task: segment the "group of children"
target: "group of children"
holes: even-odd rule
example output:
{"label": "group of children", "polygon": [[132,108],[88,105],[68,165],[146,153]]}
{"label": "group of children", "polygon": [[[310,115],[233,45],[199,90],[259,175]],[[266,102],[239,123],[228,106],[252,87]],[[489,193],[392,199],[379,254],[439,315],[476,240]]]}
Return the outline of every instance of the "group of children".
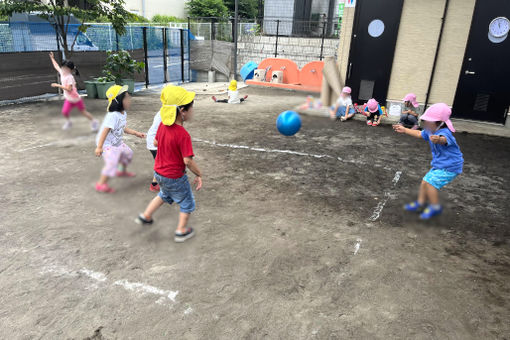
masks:
{"label": "group of children", "polygon": [[[357,112],[353,104],[351,97],[351,88],[347,86],[342,89],[341,93],[335,105],[331,106],[329,111],[331,119],[343,122],[354,117]],[[399,123],[407,127],[418,129],[418,116],[417,109],[419,105],[416,99],[416,94],[410,93],[404,97],[401,115]],[[382,108],[375,98],[373,98],[368,100],[362,112],[366,119],[368,126],[377,126],[379,125],[384,114]]]}
{"label": "group of children", "polygon": [[[420,118],[417,112],[419,105],[415,94],[409,93],[403,99],[402,110],[398,124],[392,125],[395,131],[428,141],[432,152],[431,170],[425,175],[421,183],[417,200],[405,205],[405,210],[420,213],[420,219],[428,219],[442,213],[442,207],[439,203],[439,190],[452,181],[462,172],[464,162],[462,153],[453,134],[455,130],[450,119],[451,109],[447,104],[441,103],[431,105]],[[351,88],[346,86],[343,90],[335,105],[330,108],[330,117],[343,122],[353,117],[356,113],[351,97]],[[369,126],[378,126],[383,114],[380,104],[374,99],[369,99],[363,111]],[[423,120],[423,130],[419,132],[419,119]]]}
{"label": "group of children", "polygon": [[[154,175],[149,188],[158,194],[135,220],[138,224],[149,225],[153,223],[153,215],[157,209],[165,203],[177,203],[180,207],[179,220],[174,239],[177,242],[183,242],[195,235],[194,229],[187,226],[190,215],[195,209],[195,200],[186,172],[188,168],[195,176],[194,183],[198,191],[202,186],[202,174],[193,158],[194,154],[190,135],[182,125],[192,118],[195,94],[177,86],[167,86],[162,90],[160,98],[162,106],[153,119],[153,123],[146,134],[127,127],[127,112],[132,104],[127,86],[114,85],[107,90],[108,105],[106,115],[99,130],[98,123],[86,110],[83,101],[77,92],[76,85],[72,72],[76,70],[71,61],[65,61],[60,67],[51,53],[51,61],[61,77],[61,84],[51,84],[63,89],[65,98],[62,113],[66,119],[65,130],[71,127],[69,113],[75,106],[90,120],[92,130],[97,131],[95,155],[104,159],[104,165],[99,179],[95,186],[96,191],[104,193],[113,193],[114,189],[108,185],[108,180],[113,177],[134,177],[134,173],[126,170],[132,159],[133,152],[123,141],[124,132],[146,140],[147,147],[154,159]],[[407,94],[404,99],[404,107],[399,124],[392,126],[396,132],[410,135],[428,141],[432,151],[432,168],[425,176],[421,184],[417,200],[404,206],[407,211],[419,212],[422,219],[428,219],[441,213],[443,209],[439,203],[438,191],[445,185],[449,183],[462,172],[463,156],[453,135],[455,131],[450,120],[451,110],[446,104],[440,103],[431,106],[420,118],[424,123],[424,130],[418,131],[417,103],[415,94]],[[335,106],[330,109],[331,118],[347,121],[356,114],[351,97],[351,89],[345,86]],[[383,113],[380,104],[374,99],[370,99],[364,109],[368,125],[375,126],[379,125]],[[234,79],[229,85],[227,102],[239,103],[247,98],[239,98],[236,81]],[[214,102],[220,101],[213,97]]]}
{"label": "group of children", "polygon": [[127,171],[127,167],[132,160],[133,152],[123,141],[123,134],[127,133],[142,138],[146,138],[147,146],[154,159],[154,176],[150,185],[150,190],[159,192],[157,196],[150,202],[144,212],[137,217],[135,222],[144,225],[149,225],[153,223],[152,215],[165,202],[169,204],[175,203],[180,206],[179,222],[175,234],[174,240],[181,243],[195,235],[194,229],[187,226],[190,214],[195,210],[195,202],[191,187],[186,174],[186,167],[195,174],[196,191],[202,187],[201,172],[193,158],[194,154],[190,135],[183,127],[184,122],[192,118],[195,93],[187,91],[181,87],[175,86],[166,86],[162,91],[161,96],[162,108],[154,115],[153,123],[147,134],[133,130],[127,127],[127,111],[130,107],[131,101],[127,86],[114,85],[107,90],[108,106],[106,115],[96,138],[96,156],[102,156],[105,163],[95,187],[98,192],[111,193],[115,192],[108,184],[108,180],[113,177],[132,177],[136,175]]}

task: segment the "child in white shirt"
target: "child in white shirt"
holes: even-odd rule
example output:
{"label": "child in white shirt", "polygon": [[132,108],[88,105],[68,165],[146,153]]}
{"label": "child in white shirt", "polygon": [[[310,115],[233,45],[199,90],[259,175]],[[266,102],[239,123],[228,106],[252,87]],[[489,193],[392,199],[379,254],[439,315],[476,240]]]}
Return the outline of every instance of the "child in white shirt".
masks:
{"label": "child in white shirt", "polygon": [[228,99],[218,99],[214,96],[212,96],[212,98],[215,102],[220,103],[238,104],[246,100],[248,96],[246,95],[242,98],[239,97],[239,93],[237,89],[237,81],[232,79],[228,88]]}
{"label": "child in white shirt", "polygon": [[353,105],[351,97],[351,92],[352,92],[351,88],[346,86],[342,90],[342,92],[335,105],[331,107],[329,111],[331,119],[335,120],[345,121],[351,118],[355,115],[355,111]]}

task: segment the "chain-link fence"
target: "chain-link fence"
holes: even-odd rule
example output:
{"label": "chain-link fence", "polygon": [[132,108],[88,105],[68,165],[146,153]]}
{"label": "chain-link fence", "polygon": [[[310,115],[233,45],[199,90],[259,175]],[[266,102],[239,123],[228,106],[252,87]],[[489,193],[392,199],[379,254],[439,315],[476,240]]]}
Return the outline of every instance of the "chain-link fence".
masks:
{"label": "chain-link fence", "polygon": [[[111,24],[89,24],[86,32],[80,32],[77,25],[69,25],[67,37],[68,47],[73,47],[71,58],[81,73],[77,80],[79,88],[85,87],[83,81],[100,76],[106,57],[106,51],[125,50],[129,51],[133,58],[146,63],[145,72],[135,77],[138,86],[168,82],[177,83],[189,81],[191,77],[190,68],[189,40],[191,36],[187,29],[148,25],[127,25],[125,34],[117,35]],[[48,52],[53,51],[58,59],[62,60],[62,47],[53,26],[49,23],[10,22],[0,24],[0,55],[2,59],[0,66],[0,101],[31,97],[49,93],[56,93],[55,89],[50,87],[51,82],[57,81],[55,73],[47,56]]]}

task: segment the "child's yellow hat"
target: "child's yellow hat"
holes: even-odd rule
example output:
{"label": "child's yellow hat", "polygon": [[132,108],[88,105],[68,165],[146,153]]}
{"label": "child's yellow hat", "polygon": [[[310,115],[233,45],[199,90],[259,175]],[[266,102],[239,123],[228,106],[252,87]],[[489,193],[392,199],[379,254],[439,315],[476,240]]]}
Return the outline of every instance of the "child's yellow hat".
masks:
{"label": "child's yellow hat", "polygon": [[121,86],[119,85],[112,85],[106,92],[106,96],[108,100],[108,104],[107,109],[108,110],[111,104],[116,97],[123,93],[128,91],[128,85]]}
{"label": "child's yellow hat", "polygon": [[173,86],[169,85],[171,86],[167,86],[162,90],[160,100],[161,98],[162,106],[160,112],[163,124],[169,126],[173,125],[175,123],[177,112],[177,107],[186,105],[190,103],[194,100],[195,96],[195,92],[188,91],[181,87],[177,86]]}
{"label": "child's yellow hat", "polygon": [[230,84],[228,88],[228,90],[232,91],[236,91],[237,89],[237,81],[235,80],[231,80]]}

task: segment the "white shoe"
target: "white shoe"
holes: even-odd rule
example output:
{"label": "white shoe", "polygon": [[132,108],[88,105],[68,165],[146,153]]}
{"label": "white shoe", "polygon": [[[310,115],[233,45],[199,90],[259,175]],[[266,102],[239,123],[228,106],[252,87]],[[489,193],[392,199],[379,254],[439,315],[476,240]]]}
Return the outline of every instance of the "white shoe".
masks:
{"label": "white shoe", "polygon": [[97,119],[93,119],[91,123],[91,131],[93,132],[97,132],[99,128],[99,123]]}
{"label": "white shoe", "polygon": [[72,126],[72,122],[69,120],[67,120],[65,124],[62,126],[62,130],[67,130],[71,128]]}

